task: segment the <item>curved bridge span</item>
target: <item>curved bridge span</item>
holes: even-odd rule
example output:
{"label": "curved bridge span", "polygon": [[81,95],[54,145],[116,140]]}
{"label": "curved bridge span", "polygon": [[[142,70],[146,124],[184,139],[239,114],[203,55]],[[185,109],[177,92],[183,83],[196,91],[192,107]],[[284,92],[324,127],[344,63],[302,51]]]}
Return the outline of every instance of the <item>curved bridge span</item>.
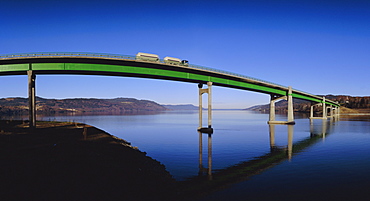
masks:
{"label": "curved bridge span", "polygon": [[[28,74],[30,86],[29,95],[32,99],[33,84],[37,74],[72,74],[95,75],[123,76],[169,80],[194,83],[199,83],[200,105],[201,103],[201,96],[204,92],[209,94],[209,117],[210,119],[211,100],[211,87],[212,85],[251,91],[263,93],[271,95],[271,104],[270,123],[282,123],[275,121],[274,106],[274,102],[279,99],[284,99],[288,100],[288,116],[288,121],[283,123],[290,123],[294,122],[292,103],[292,99],[295,98],[310,101],[313,103],[322,105],[325,111],[325,105],[332,107],[339,108],[339,104],[330,100],[325,100],[325,97],[321,97],[277,84],[237,74],[205,67],[194,65],[178,65],[167,63],[162,60],[157,62],[149,61],[137,60],[135,56],[131,56],[108,54],[82,53],[30,53],[26,54],[12,54],[0,56],[0,75],[17,75]],[[202,84],[207,84],[209,89],[202,89]],[[322,118],[326,118],[325,114]],[[208,127],[210,128],[210,120]]]}

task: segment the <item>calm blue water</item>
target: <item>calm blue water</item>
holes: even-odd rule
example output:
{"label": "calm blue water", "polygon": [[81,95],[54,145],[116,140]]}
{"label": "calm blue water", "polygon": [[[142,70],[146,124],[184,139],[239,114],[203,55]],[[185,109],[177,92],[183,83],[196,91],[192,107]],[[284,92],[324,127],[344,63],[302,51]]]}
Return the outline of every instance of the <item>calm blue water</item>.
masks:
{"label": "calm blue water", "polygon": [[[370,191],[366,189],[370,184],[370,123],[369,118],[347,118],[341,117],[340,121],[331,121],[315,120],[311,122],[305,118],[300,119],[296,117],[296,125],[290,127],[286,125],[278,125],[271,127],[267,124],[268,115],[236,110],[226,111],[213,111],[213,121],[214,133],[210,136],[206,134],[199,134],[196,130],[198,126],[198,111],[182,112],[166,112],[148,115],[107,116],[73,116],[43,117],[44,120],[78,121],[95,126],[130,142],[148,155],[164,164],[166,168],[177,180],[182,181],[197,176],[200,171],[199,165],[212,170],[209,174],[215,176],[227,168],[233,166],[269,155],[274,149],[283,153],[283,160],[274,161],[266,168],[261,169],[247,175],[242,181],[234,182],[209,195],[201,200],[268,200],[272,199],[281,200],[346,200],[350,199],[365,200],[366,196],[370,196]],[[279,115],[280,120],[286,118]],[[200,147],[200,137],[202,142]],[[203,173],[207,174],[208,170]]]}

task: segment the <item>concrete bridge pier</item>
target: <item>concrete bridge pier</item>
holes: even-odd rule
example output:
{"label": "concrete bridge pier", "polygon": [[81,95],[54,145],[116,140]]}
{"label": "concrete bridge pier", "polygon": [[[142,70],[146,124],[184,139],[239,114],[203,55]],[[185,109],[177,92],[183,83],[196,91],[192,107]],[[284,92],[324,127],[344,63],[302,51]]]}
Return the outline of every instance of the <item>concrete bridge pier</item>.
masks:
{"label": "concrete bridge pier", "polygon": [[[272,94],[271,96],[270,105],[270,112],[268,124],[295,124],[294,118],[293,107],[292,88],[293,87],[289,87],[287,93],[287,94],[288,95],[279,97],[277,96]],[[282,99],[289,101],[288,102],[288,108],[287,121],[276,121],[275,118],[275,101],[279,100]]]}
{"label": "concrete bridge pier", "polygon": [[[203,133],[208,133],[212,134],[213,133],[212,122],[212,106],[211,102],[212,90],[212,82],[207,82],[207,84],[208,88],[204,89],[202,89],[203,85],[202,83],[198,84],[199,92],[199,124],[198,131],[202,132]],[[202,108],[203,110],[202,96],[204,93],[208,93],[208,127],[201,127],[203,126],[202,119]]]}
{"label": "concrete bridge pier", "polygon": [[327,119],[327,110],[325,101],[325,97],[323,97],[323,101],[322,105],[323,109],[323,119]]}
{"label": "concrete bridge pier", "polygon": [[[323,97],[323,99],[322,103],[314,104],[316,105],[311,105],[310,110],[310,119],[327,119],[327,111],[325,101],[325,97]],[[323,113],[322,112],[322,117],[314,117],[313,110],[314,106],[320,106],[318,105],[322,105],[322,109]]]}
{"label": "concrete bridge pier", "polygon": [[339,112],[340,114],[340,109],[339,108],[341,107],[335,106],[333,109],[333,119],[338,120],[340,115]]}
{"label": "concrete bridge pier", "polygon": [[36,126],[36,89],[35,85],[36,75],[32,70],[28,70],[30,71],[27,71],[28,79],[28,89],[29,107],[29,127],[31,128],[35,128]]}
{"label": "concrete bridge pier", "polygon": [[310,119],[312,119],[313,115],[313,107],[316,105],[312,105],[312,104],[311,102],[310,111]]}
{"label": "concrete bridge pier", "polygon": [[336,117],[339,118],[340,114],[340,107],[337,106],[336,109]]}
{"label": "concrete bridge pier", "polygon": [[337,107],[337,115],[340,116],[340,107]]}
{"label": "concrete bridge pier", "polygon": [[[339,118],[340,109],[339,108],[341,107],[335,106],[333,109],[333,118],[335,119]],[[338,101],[337,104],[339,104]]]}
{"label": "concrete bridge pier", "polygon": [[326,114],[329,115],[326,117],[330,118],[333,118],[334,116],[333,112],[334,114],[333,106],[332,105],[328,105],[330,106],[326,108],[330,111]]}

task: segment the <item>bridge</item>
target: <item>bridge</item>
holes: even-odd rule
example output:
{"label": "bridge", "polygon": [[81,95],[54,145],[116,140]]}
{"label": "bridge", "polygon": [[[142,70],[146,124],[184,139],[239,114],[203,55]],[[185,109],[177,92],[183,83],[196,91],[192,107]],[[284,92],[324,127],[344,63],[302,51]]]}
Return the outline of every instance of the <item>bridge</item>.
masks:
{"label": "bridge", "polygon": [[[311,109],[310,118],[326,119],[330,111],[330,117],[339,114],[339,109],[340,105],[336,102],[308,93],[285,86],[242,75],[191,64],[171,63],[161,60],[145,60],[141,59],[136,56],[131,56],[112,54],[88,53],[27,53],[25,54],[14,54],[0,55],[0,75],[28,75],[29,107],[29,113],[30,127],[36,127],[36,91],[35,80],[37,74],[66,74],[99,75],[133,77],[168,80],[193,83],[198,84],[199,90],[199,130],[207,132],[212,132],[212,86],[218,86],[251,91],[258,92],[270,95],[270,109],[269,124],[294,124],[293,103],[293,98],[305,100],[311,102]],[[275,121],[275,101],[283,99],[288,101],[288,109],[287,121]],[[202,117],[202,95],[208,93],[208,126],[203,128]],[[321,117],[314,117],[313,112],[313,106],[322,106],[323,112]],[[202,87],[207,84],[207,88]]]}

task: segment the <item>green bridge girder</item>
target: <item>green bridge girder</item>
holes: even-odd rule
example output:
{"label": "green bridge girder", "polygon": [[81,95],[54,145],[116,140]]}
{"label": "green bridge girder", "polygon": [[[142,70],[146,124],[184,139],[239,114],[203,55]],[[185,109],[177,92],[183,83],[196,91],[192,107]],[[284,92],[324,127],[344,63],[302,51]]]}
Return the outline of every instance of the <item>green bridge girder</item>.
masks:
{"label": "green bridge girder", "polygon": [[[71,53],[67,55],[62,55],[62,53],[57,53],[47,54],[44,53],[40,54],[26,54],[11,56],[8,55],[0,56],[0,75],[9,75],[26,74],[29,70],[33,71],[37,74],[75,74],[98,75],[137,77],[170,80],[195,83],[202,83],[211,82],[216,86],[220,86],[245,90],[254,91],[267,94],[282,96],[287,95],[288,88],[280,85],[228,72],[192,65],[186,66],[166,64],[162,62],[148,62],[135,60],[135,57],[119,58],[108,55],[83,54]],[[312,94],[293,89],[292,93],[292,97],[313,102],[323,103],[323,98]],[[324,104],[339,106],[336,102],[327,99]]]}

